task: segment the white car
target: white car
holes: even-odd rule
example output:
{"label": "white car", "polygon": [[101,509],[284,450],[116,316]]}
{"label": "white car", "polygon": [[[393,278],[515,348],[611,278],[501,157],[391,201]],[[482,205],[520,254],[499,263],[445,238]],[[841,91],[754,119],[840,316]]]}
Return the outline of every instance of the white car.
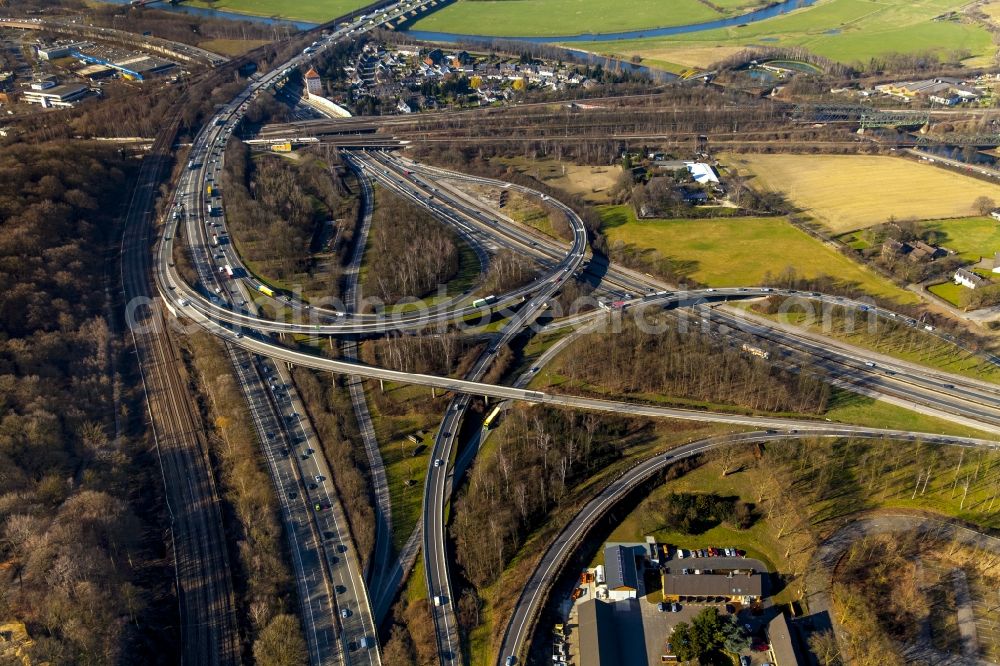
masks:
{"label": "white car", "polygon": [[435,468],[439,467],[443,465],[443,460],[439,459],[435,459],[434,462],[434,466]]}

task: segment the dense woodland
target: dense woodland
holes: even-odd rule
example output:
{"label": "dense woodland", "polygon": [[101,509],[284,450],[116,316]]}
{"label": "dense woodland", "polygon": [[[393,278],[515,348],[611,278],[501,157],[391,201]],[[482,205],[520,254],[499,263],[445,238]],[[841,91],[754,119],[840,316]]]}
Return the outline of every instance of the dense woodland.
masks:
{"label": "dense woodland", "polygon": [[482,289],[484,293],[499,294],[511,291],[524,285],[536,278],[539,274],[538,267],[534,262],[522,254],[518,254],[512,250],[504,248],[492,257],[484,280]]}
{"label": "dense woodland", "polygon": [[[357,199],[349,191],[343,178],[344,172],[336,151],[323,155],[304,152],[296,162],[272,154],[252,157],[247,146],[236,141],[228,143],[222,187],[228,224],[234,241],[243,257],[263,278],[301,287],[305,294],[334,297],[339,295],[339,279],[342,267],[342,256],[328,251],[335,238],[342,248],[344,239],[352,237],[357,214]],[[339,220],[335,229],[326,227],[327,220]]]}
{"label": "dense woodland", "polygon": [[107,293],[116,293],[114,261],[120,231],[115,220],[127,190],[127,175],[135,168],[114,150],[76,144],[48,143],[8,147],[0,156],[0,276],[5,287],[0,294],[0,468],[3,480],[0,497],[0,619],[25,622],[35,642],[31,661],[58,664],[119,663],[161,663],[173,661],[175,610],[168,588],[172,575],[163,550],[166,537],[157,524],[159,479],[155,459],[150,458],[135,395],[125,388],[132,380],[119,375],[124,349],[108,317]]}
{"label": "dense woodland", "polygon": [[568,376],[616,394],[647,393],[684,398],[707,402],[732,404],[758,411],[807,413],[818,414],[825,411],[830,395],[830,385],[808,372],[793,373],[782,370],[768,362],[726,345],[698,331],[680,332],[668,322],[659,333],[642,332],[632,317],[624,316],[619,333],[612,330],[591,334],[573,345],[573,353],[566,354],[561,371]]}
{"label": "dense woodland", "polygon": [[845,631],[837,632],[847,650],[842,661],[868,666],[887,666],[911,663],[913,654],[928,646],[946,654],[961,655],[963,639],[954,620],[956,601],[955,574],[960,572],[963,578],[982,578],[983,589],[995,589],[1000,558],[993,552],[965,547],[957,542],[919,532],[912,531],[889,535],[871,535],[851,544],[834,573],[832,592],[834,613]]}
{"label": "dense woodland", "polygon": [[451,229],[446,227],[426,210],[379,187],[376,194],[362,283],[363,295],[374,296],[391,305],[407,297],[420,298],[436,291],[438,286],[446,283],[456,275],[459,269],[459,240]]}
{"label": "dense woodland", "polygon": [[455,376],[463,376],[486,344],[452,332],[442,334],[434,330],[427,330],[426,334],[414,336],[408,335],[389,336],[364,341],[360,347],[360,357],[363,362],[406,372]]}
{"label": "dense woodland", "polygon": [[544,520],[551,509],[564,501],[574,486],[621,455],[629,440],[649,427],[648,422],[642,420],[571,412],[542,407],[517,408],[509,412],[489,449],[476,461],[467,485],[456,504],[452,529],[458,560],[468,580],[480,589],[494,582],[523,543],[526,536]]}

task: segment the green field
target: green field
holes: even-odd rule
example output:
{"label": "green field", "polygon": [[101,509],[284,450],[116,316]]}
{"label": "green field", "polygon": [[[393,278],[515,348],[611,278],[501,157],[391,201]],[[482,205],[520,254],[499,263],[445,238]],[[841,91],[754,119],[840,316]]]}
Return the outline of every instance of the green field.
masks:
{"label": "green field", "polygon": [[323,23],[346,13],[370,4],[367,0],[300,0],[294,3],[290,3],[283,0],[188,0],[185,4],[194,7],[258,16],[272,17],[314,23]]}
{"label": "green field", "polygon": [[619,4],[605,0],[459,0],[453,4],[435,12],[415,23],[412,29],[455,33],[500,36],[558,36],[626,31],[657,27],[681,25],[710,21],[729,15],[745,12],[749,3],[744,0],[725,0],[716,4],[726,13],[720,13],[698,0],[630,0],[627,12]]}
{"label": "green field", "polygon": [[964,303],[968,289],[951,281],[933,285],[928,287],[928,291],[941,298],[952,305],[958,307],[964,307]]}
{"label": "green field", "polygon": [[228,56],[239,56],[253,49],[272,43],[268,40],[217,39],[211,39],[199,43],[198,47],[217,53]]}
{"label": "green field", "polygon": [[[374,393],[380,390],[377,382],[371,382],[367,401],[385,467],[392,511],[393,545],[397,551],[402,548],[419,519],[422,505],[423,485],[430,460],[430,455],[438,419],[433,413],[423,414],[429,395],[427,389],[421,387],[384,383],[385,392],[380,396],[387,405],[391,402],[393,414],[384,413],[379,407],[379,401]],[[421,440],[422,447],[418,455],[412,455],[418,447],[407,439],[407,435],[414,434],[421,429],[428,433]]]}
{"label": "green field", "polygon": [[924,228],[937,233],[936,243],[956,252],[966,261],[976,262],[981,258],[992,258],[996,252],[1000,252],[1000,223],[989,217],[969,217],[961,218],[929,221],[922,224]]}
{"label": "green field", "polygon": [[880,278],[793,226],[784,218],[720,218],[697,220],[673,219],[637,221],[630,206],[600,206],[604,229],[610,243],[618,241],[641,248],[654,249],[686,268],[688,276],[710,286],[739,286],[759,284],[767,272],[775,275],[792,266],[799,275],[808,277],[825,274],[857,285],[866,292],[908,303],[916,302],[916,296]]}
{"label": "green field", "polygon": [[[870,58],[892,53],[968,51],[972,56],[989,56],[995,51],[989,33],[981,27],[958,20],[934,20],[948,12],[960,9],[967,4],[966,0],[822,0],[816,5],[774,18],[743,26],[655,38],[606,42],[580,42],[572,46],[599,53],[627,57],[636,56],[705,67],[713,61],[712,47],[732,47],[736,45],[802,46],[819,55],[844,63],[867,62]],[[697,63],[683,54],[692,48],[697,50],[699,59]]]}
{"label": "green field", "polygon": [[982,431],[865,396],[841,390],[835,390],[828,409],[824,417],[836,422],[882,428],[920,432],[991,439],[993,436]]}

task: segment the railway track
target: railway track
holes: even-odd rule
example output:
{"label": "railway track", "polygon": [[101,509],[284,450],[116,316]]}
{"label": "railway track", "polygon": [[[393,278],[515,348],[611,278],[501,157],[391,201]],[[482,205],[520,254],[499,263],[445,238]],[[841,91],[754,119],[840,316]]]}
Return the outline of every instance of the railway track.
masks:
{"label": "railway track", "polygon": [[171,147],[179,127],[182,98],[166,122],[140,169],[125,222],[121,251],[122,289],[130,332],[143,382],[169,512],[180,621],[182,663],[218,665],[239,663],[239,642],[233,589],[217,491],[184,381],[179,372],[177,355],[163,322],[151,282],[150,250],[153,236],[155,195],[162,177],[171,164]]}

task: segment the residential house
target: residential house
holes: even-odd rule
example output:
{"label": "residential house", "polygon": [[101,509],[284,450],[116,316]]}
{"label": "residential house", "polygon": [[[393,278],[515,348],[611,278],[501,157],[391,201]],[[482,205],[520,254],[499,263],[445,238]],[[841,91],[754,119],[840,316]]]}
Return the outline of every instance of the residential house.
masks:
{"label": "residential house", "polygon": [[444,55],[440,49],[436,48],[427,53],[423,60],[425,64],[432,67],[441,64],[444,60]]}
{"label": "residential house", "polygon": [[307,90],[310,95],[322,95],[322,84],[320,76],[313,66],[304,75]]}
{"label": "residential house", "polygon": [[973,290],[980,287],[986,286],[990,283],[985,279],[969,270],[964,268],[960,268],[955,273],[953,277],[955,284],[963,286]]}

